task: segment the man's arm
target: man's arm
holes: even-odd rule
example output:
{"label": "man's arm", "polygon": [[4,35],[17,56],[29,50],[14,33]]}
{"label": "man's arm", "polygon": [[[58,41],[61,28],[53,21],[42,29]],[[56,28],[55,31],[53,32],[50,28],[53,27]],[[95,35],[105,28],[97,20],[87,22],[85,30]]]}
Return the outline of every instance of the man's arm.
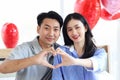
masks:
{"label": "man's arm", "polygon": [[32,65],[42,65],[52,68],[54,68],[54,66],[48,63],[47,59],[47,55],[48,53],[52,53],[54,55],[55,54],[53,48],[50,48],[46,49],[40,52],[36,55],[31,57],[22,59],[10,60],[6,60],[1,64],[0,65],[0,73],[10,73],[18,71]]}
{"label": "man's arm", "polygon": [[20,59],[16,60],[6,60],[1,64],[0,65],[0,73],[10,73],[18,71],[29,66],[33,65],[34,64],[34,60],[33,57],[29,57],[31,58]]}

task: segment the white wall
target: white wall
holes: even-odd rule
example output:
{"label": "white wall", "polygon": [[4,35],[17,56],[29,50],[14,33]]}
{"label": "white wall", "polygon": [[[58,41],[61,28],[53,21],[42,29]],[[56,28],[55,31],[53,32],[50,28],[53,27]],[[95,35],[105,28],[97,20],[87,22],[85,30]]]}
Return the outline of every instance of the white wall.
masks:
{"label": "white wall", "polygon": [[4,23],[5,24],[7,22],[11,22],[15,24],[16,24],[16,25],[18,28],[20,35],[18,44],[22,43],[23,42],[31,40],[35,37],[37,33],[36,32],[37,22],[36,18],[39,13],[44,12],[51,10],[53,10],[57,12],[62,15],[61,4],[60,5],[61,1],[62,0],[1,0],[0,3],[0,48],[6,48],[2,40],[1,34],[1,30]]}
{"label": "white wall", "polygon": [[117,74],[119,69],[118,68],[118,62],[119,64],[118,59],[120,58],[117,57],[118,55],[117,56],[118,52],[117,51],[120,47],[117,47],[118,41],[118,37],[117,39],[118,35],[117,30],[119,26],[118,23],[119,25],[119,21],[118,20],[110,21],[106,21],[102,19],[100,19],[93,30],[94,37],[97,42],[98,45],[104,45],[105,44],[109,45],[109,50],[110,54],[109,52],[110,58],[110,67],[111,75],[113,76],[114,80],[119,80],[119,78],[117,77],[120,77],[116,75],[119,75]]}
{"label": "white wall", "polygon": [[116,74],[118,78],[119,80],[120,78],[120,74],[119,76],[120,72],[120,68],[119,70],[120,66],[120,52],[119,54],[120,50],[120,35],[119,36],[118,34],[120,34],[120,20],[119,21],[119,25],[118,23],[119,26],[117,28],[117,49],[116,55],[117,57],[116,61],[118,62],[117,67],[117,72],[116,70],[117,74]]}
{"label": "white wall", "polygon": [[[18,44],[22,44],[20,43],[31,40],[36,36],[36,26],[37,28],[36,16],[41,12],[45,11],[54,10],[61,14],[63,17],[64,18],[68,13],[73,12],[74,8],[74,5],[76,0],[41,0],[1,0],[0,3],[0,29],[2,29],[3,24],[7,22],[12,22],[16,24],[19,30],[20,36],[20,38]],[[120,56],[119,51],[120,53],[120,35],[119,37],[120,31],[120,21],[118,20],[111,21],[107,21],[102,19],[101,18],[93,29],[92,31],[94,35],[94,37],[97,43],[98,44],[100,45],[105,44],[109,45],[110,49],[110,56],[111,72],[112,76],[113,74],[114,80],[119,80],[120,78],[119,76],[120,72],[118,67],[120,67],[119,56]],[[6,48],[2,40],[1,36],[0,37],[0,48]],[[63,44],[62,38],[62,34],[60,38],[58,41],[61,44]],[[1,35],[1,32],[0,34]]]}

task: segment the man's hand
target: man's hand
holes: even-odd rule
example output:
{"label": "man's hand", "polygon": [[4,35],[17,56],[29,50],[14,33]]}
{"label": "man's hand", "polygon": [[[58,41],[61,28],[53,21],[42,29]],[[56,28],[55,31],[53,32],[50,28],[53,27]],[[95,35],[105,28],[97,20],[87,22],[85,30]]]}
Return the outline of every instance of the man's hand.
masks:
{"label": "man's hand", "polygon": [[36,63],[36,64],[40,64],[51,68],[56,68],[51,64],[47,61],[48,54],[49,55],[54,55],[52,56],[56,55],[56,52],[53,47],[52,47],[45,49],[40,52],[36,55],[35,54],[34,59]]}

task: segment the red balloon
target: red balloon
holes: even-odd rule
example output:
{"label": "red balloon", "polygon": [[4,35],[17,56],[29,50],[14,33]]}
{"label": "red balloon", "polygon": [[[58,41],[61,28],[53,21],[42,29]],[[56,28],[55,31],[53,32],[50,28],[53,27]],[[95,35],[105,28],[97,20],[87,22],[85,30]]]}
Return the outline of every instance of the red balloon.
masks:
{"label": "red balloon", "polygon": [[1,32],[2,36],[2,39],[4,43],[7,48],[14,48],[17,44],[19,36],[18,30],[15,24],[11,23],[7,23],[3,25],[2,30],[2,34]]}
{"label": "red balloon", "polygon": [[110,12],[108,13],[113,15],[117,13],[120,9],[120,0],[101,0],[102,3],[107,12]]}
{"label": "red balloon", "polygon": [[115,20],[119,18],[120,18],[120,13],[115,14],[113,15],[106,11],[106,9],[102,9],[101,12],[101,18],[102,18],[106,20]]}
{"label": "red balloon", "polygon": [[77,0],[75,4],[74,11],[81,14],[85,17],[89,24],[91,29],[93,29],[94,26],[95,28],[95,26],[98,21],[100,17],[101,7],[99,0]]}

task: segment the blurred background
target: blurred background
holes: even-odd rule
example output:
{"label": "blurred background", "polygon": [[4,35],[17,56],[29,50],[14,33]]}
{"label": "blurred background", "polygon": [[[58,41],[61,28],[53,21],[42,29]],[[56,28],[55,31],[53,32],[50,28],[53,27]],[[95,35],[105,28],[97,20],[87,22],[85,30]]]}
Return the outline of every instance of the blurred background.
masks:
{"label": "blurred background", "polygon": [[[36,31],[37,27],[37,22],[36,18],[38,14],[42,12],[46,12],[52,10],[58,12],[64,19],[66,15],[74,11],[76,0],[0,0],[0,36],[0,49],[5,49],[6,47],[2,39],[1,34],[2,31],[1,31],[4,24],[10,22],[10,23],[14,23],[17,27],[18,28],[19,36],[18,45],[24,42],[33,40],[36,37],[37,33]],[[120,53],[120,35],[119,37],[120,31],[120,20],[119,18],[112,20],[106,20],[100,17],[96,24],[95,25],[92,29],[93,34],[97,44],[100,45],[107,45],[109,46],[110,64],[109,62],[110,68],[110,73],[113,80],[120,80],[120,75],[119,77],[120,72],[120,68],[119,70],[120,64],[120,59],[119,61]],[[64,44],[62,36],[62,34],[57,42],[62,45]],[[88,9],[84,9],[86,13],[88,10],[89,12],[89,6]],[[88,1],[90,0],[86,0],[84,1]],[[101,7],[103,7],[102,5],[101,3]],[[95,14],[94,12],[93,16]],[[81,0],[83,1],[85,0]],[[101,0],[103,1],[105,0]]]}

